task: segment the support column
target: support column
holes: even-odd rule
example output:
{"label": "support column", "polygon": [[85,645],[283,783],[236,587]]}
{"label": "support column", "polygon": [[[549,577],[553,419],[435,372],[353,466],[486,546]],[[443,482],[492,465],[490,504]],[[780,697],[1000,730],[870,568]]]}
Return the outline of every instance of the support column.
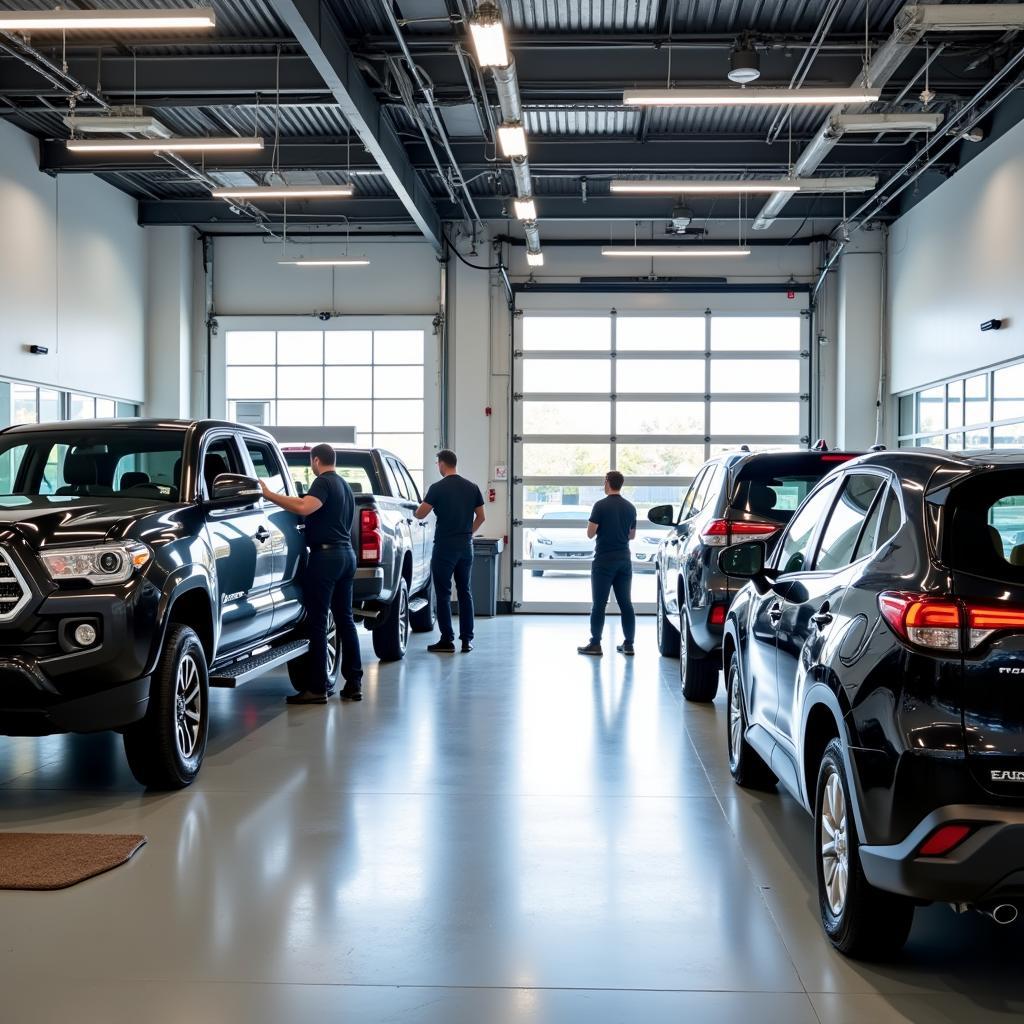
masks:
{"label": "support column", "polygon": [[193,235],[189,227],[154,227],[146,229],[147,281],[146,329],[147,377],[147,398],[144,415],[150,416],[187,418],[191,416],[192,323],[193,273]]}

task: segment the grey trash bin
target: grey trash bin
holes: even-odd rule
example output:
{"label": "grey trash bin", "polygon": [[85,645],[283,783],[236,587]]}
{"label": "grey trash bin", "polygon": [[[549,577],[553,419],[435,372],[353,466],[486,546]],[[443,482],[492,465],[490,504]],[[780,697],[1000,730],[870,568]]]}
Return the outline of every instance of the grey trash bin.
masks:
{"label": "grey trash bin", "polygon": [[477,616],[492,617],[497,614],[497,606],[500,572],[500,555],[505,545],[501,538],[476,537],[473,541],[474,557],[471,582],[474,600],[474,611]]}

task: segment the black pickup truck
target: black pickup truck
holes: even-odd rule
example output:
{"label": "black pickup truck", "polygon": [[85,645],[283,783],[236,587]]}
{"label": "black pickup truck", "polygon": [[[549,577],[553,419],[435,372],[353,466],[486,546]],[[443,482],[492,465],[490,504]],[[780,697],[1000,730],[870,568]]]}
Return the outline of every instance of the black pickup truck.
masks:
{"label": "black pickup truck", "polygon": [[[219,421],[97,420],[11,427],[0,431],[0,735],[33,735],[113,729],[122,732],[130,768],[140,783],[159,789],[188,785],[200,769],[208,737],[208,686],[234,686],[285,664],[295,688],[304,689],[308,650],[299,585],[305,552],[300,518],[263,501],[257,476],[284,494],[296,490],[275,440],[261,429]],[[330,628],[328,663],[334,682],[339,670],[337,630]]]}
{"label": "black pickup truck", "polygon": [[[390,451],[378,448],[340,448],[336,450],[336,471],[346,479],[355,494],[356,512],[352,538],[358,559],[353,595],[354,612],[372,632],[375,653],[384,661],[401,659],[405,653],[410,632],[432,632],[436,619],[436,607],[432,593],[430,563],[435,527],[434,516],[417,521],[412,514],[421,502],[419,489],[402,460]],[[286,446],[282,449],[294,482],[301,495],[313,480],[309,446]]]}

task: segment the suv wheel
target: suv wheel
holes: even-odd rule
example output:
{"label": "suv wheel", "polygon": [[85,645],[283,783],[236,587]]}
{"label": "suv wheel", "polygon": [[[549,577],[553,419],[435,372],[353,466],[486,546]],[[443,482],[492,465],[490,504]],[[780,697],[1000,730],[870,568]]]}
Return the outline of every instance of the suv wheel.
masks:
{"label": "suv wheel", "polygon": [[677,657],[680,653],[680,635],[673,623],[669,620],[664,608],[662,587],[659,579],[657,590],[656,620],[657,632],[657,641],[659,653],[666,657]]}
{"label": "suv wheel", "polygon": [[399,580],[398,590],[393,600],[387,616],[379,625],[375,626],[372,632],[374,650],[381,661],[399,661],[405,656],[410,630],[410,619],[408,586],[404,577]]}
{"label": "suv wheel", "polygon": [[[332,611],[328,609],[327,632],[327,685],[329,690],[337,685],[340,673],[340,636]],[[309,653],[287,662],[287,669],[290,682],[296,692],[302,692],[309,689],[311,666]]]}
{"label": "suv wheel", "polygon": [[173,624],[168,628],[163,651],[151,680],[149,702],[146,715],[124,732],[124,748],[132,774],[140,784],[153,789],[177,789],[189,785],[199,772],[206,748],[209,718],[208,703],[209,690],[206,657],[196,633],[188,626]]}
{"label": "suv wheel", "polygon": [[908,937],[913,922],[914,904],[907,898],[880,890],[870,885],[863,874],[859,858],[859,845],[840,740],[834,739],[828,745],[823,755],[818,775],[815,804],[815,826],[817,885],[822,922],[827,935],[837,950],[849,956],[864,959],[882,959],[890,957],[900,950]]}
{"label": "suv wheel", "polygon": [[436,623],[436,597],[432,582],[429,582],[426,590],[423,594],[427,601],[426,606],[418,611],[411,613],[410,618],[411,630],[415,633],[429,633],[433,631]]}
{"label": "suv wheel", "polygon": [[686,701],[705,703],[713,701],[717,693],[718,687],[719,663],[717,658],[700,650],[694,641],[690,633],[685,613],[680,615],[680,655],[679,662],[681,687]]}
{"label": "suv wheel", "polygon": [[745,739],[747,720],[744,704],[738,654],[732,653],[727,681],[728,721],[727,740],[730,772],[737,784],[746,788],[763,789],[773,788],[777,781],[777,777],[761,757]]}

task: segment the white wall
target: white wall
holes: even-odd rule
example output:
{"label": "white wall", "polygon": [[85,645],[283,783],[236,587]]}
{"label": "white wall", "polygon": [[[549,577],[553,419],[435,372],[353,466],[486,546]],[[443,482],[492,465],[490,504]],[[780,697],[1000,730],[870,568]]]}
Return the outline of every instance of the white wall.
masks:
{"label": "white wall", "polygon": [[[48,176],[38,170],[38,142],[9,123],[0,122],[0,218],[7,243],[0,250],[0,375],[137,402],[145,398],[145,359],[144,340],[146,259],[143,228],[138,227],[136,201],[91,175]],[[35,343],[50,348],[47,356],[32,355],[27,348]]]}
{"label": "white wall", "polygon": [[[897,221],[889,231],[889,390],[896,393],[1024,355],[1024,295],[1020,283],[1024,249],[1024,124],[1019,123]],[[980,332],[979,324],[994,317],[1008,322],[999,332]]]}
{"label": "white wall", "polygon": [[149,416],[189,418],[191,410],[193,302],[193,231],[187,227],[155,227],[146,229],[147,267],[147,293],[146,326],[148,356],[145,413]]}

